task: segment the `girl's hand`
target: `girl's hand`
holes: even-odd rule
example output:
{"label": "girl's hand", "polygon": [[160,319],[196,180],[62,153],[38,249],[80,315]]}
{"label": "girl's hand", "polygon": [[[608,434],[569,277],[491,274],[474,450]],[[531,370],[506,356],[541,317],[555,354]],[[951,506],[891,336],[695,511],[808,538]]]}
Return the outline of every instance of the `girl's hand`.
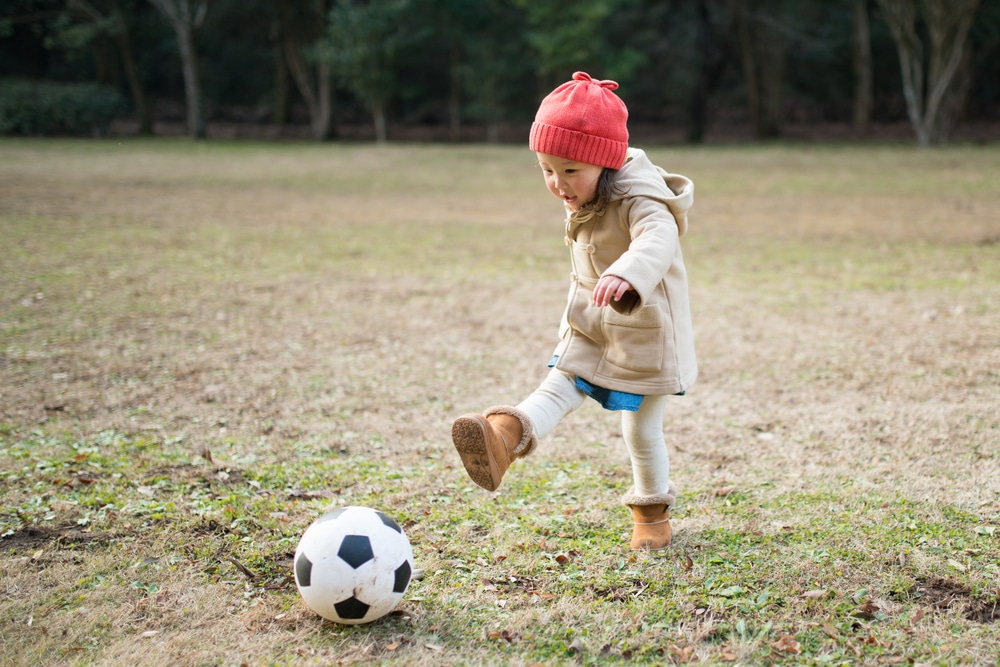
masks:
{"label": "girl's hand", "polygon": [[598,281],[594,289],[592,302],[594,306],[603,307],[610,304],[612,298],[616,301],[620,301],[626,292],[632,290],[632,286],[626,281],[616,276],[610,275],[604,275]]}

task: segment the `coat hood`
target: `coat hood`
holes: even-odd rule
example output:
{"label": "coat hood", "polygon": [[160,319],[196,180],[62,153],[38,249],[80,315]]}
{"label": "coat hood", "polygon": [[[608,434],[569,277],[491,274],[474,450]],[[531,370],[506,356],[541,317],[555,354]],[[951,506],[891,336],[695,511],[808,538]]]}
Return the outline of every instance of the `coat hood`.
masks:
{"label": "coat hood", "polygon": [[681,236],[687,231],[688,221],[687,214],[694,202],[694,184],[689,178],[676,174],[671,174],[653,163],[642,149],[628,148],[625,165],[618,172],[616,183],[622,191],[621,200],[633,197],[647,197],[663,202],[675,218]]}

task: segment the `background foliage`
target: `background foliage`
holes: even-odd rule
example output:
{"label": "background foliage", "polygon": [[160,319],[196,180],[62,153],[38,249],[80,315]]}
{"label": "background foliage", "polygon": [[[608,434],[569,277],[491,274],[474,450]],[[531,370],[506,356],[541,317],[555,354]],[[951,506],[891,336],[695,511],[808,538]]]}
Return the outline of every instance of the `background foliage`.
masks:
{"label": "background foliage", "polygon": [[[579,0],[569,4],[544,0],[208,0],[8,0],[0,10],[0,76],[73,83],[94,82],[114,88],[129,99],[142,132],[153,132],[154,124],[185,120],[185,76],[198,76],[208,123],[240,122],[282,127],[312,125],[315,139],[335,138],[340,127],[373,125],[378,139],[387,139],[391,128],[448,128],[448,138],[502,139],[501,125],[529,123],[540,96],[578,70],[618,80],[636,126],[670,127],[694,142],[732,125],[751,126],[758,137],[780,136],[788,123],[854,123],[857,43],[851,38],[859,6],[867,13],[871,84],[870,121],[875,124],[907,121],[897,50],[881,12],[884,2],[852,0],[790,2],[783,0]],[[980,1],[944,124],[993,123],[1000,118],[1000,0]],[[196,69],[183,68],[179,36],[155,5],[186,8],[194,18]],[[925,23],[919,32],[930,50]],[[892,0],[925,6],[915,0]]]}

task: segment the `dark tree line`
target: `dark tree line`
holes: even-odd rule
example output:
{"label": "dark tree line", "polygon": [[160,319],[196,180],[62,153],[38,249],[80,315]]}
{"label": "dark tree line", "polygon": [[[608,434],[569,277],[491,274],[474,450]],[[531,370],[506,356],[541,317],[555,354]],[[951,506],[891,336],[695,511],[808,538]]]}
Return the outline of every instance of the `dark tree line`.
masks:
{"label": "dark tree line", "polygon": [[336,139],[339,126],[372,122],[377,141],[386,141],[392,125],[439,125],[456,141],[468,125],[484,128],[484,137],[496,141],[501,123],[530,121],[540,96],[578,70],[618,80],[635,123],[681,126],[689,142],[702,142],[717,123],[746,122],[758,138],[779,137],[788,122],[845,122],[862,130],[876,123],[908,119],[920,144],[942,143],[962,120],[1000,121],[1000,0],[575,0],[569,3],[558,0],[6,0],[0,7],[0,77],[67,82],[96,81],[126,94],[142,133],[153,133],[166,108],[183,108],[189,135],[204,138],[208,122],[230,118],[269,124],[307,123],[315,140]]}

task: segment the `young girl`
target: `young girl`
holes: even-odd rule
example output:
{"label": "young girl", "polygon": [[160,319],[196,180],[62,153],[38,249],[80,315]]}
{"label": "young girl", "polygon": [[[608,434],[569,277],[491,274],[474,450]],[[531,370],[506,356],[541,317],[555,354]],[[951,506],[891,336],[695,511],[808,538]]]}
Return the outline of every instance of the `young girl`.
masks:
{"label": "young girl", "polygon": [[697,374],[686,275],[679,242],[687,227],[687,212],[693,202],[693,184],[687,177],[669,174],[651,163],[643,151],[628,147],[627,108],[614,92],[617,82],[596,80],[579,71],[542,101],[531,129],[529,147],[535,152],[548,190],[563,202],[566,211],[565,242],[569,248],[573,274],[550,372],[536,391],[516,406],[494,406],[483,413],[460,416],[452,425],[453,442],[471,479],[486,490],[496,490],[511,462],[530,453],[564,416],[576,409],[590,396],[606,409],[622,413],[622,432],[631,460],[634,484],[621,500],[633,514],[632,549],[665,549],[671,542],[669,511],[675,502],[675,489],[669,478],[669,458],[663,435],[663,412],[669,395],[682,395],[694,382]]}

